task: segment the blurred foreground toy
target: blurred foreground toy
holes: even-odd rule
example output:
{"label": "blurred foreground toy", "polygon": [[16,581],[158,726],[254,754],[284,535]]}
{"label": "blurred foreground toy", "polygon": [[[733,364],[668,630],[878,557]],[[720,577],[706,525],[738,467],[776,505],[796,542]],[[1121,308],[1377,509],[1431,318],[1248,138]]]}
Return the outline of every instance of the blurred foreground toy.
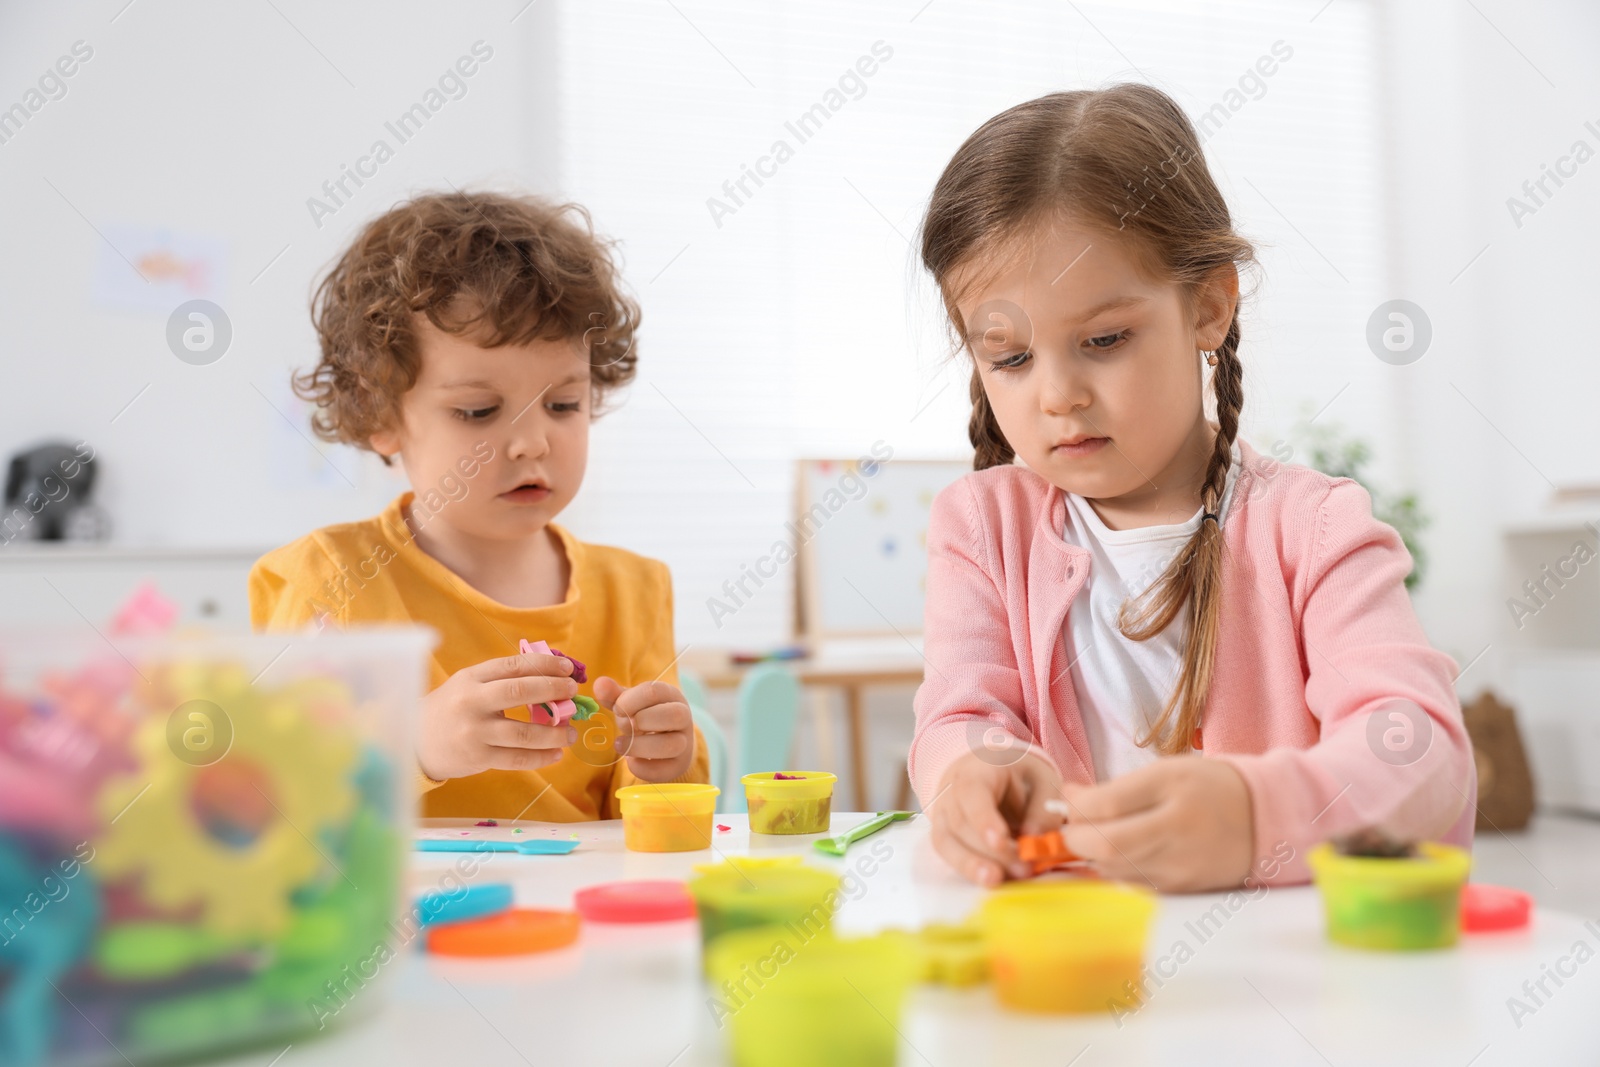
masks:
{"label": "blurred foreground toy", "polygon": [[[168,719],[148,716],[132,741],[142,766],[132,775],[114,780],[100,796],[100,812],[109,821],[106,833],[97,842],[99,871],[107,877],[140,876],[145,896],[158,907],[177,910],[198,903],[201,927],[221,935],[277,936],[290,922],[289,892],[315,874],[324,862],[313,839],[327,826],[347,818],[357,799],[350,777],[358,751],[348,736],[319,730],[307,708],[308,681],[264,692],[253,686],[242,668],[208,671],[189,702],[200,719],[189,729],[210,732],[210,743],[221,744],[224,731],[231,733],[226,756],[196,765],[174,755]],[[235,798],[209,826],[196,812],[205,810],[196,800],[208,789],[223,789]],[[262,803],[241,812],[238,800],[259,799]],[[229,806],[245,825],[228,825]]]}
{"label": "blurred foreground toy", "polygon": [[0,984],[0,1063],[42,1063],[57,1030],[62,1004],[56,988],[63,976],[74,967],[92,941],[101,909],[98,888],[77,862],[52,864],[36,859],[19,838],[0,833],[0,899],[9,908],[0,940],[0,977],[9,973],[9,980]]}

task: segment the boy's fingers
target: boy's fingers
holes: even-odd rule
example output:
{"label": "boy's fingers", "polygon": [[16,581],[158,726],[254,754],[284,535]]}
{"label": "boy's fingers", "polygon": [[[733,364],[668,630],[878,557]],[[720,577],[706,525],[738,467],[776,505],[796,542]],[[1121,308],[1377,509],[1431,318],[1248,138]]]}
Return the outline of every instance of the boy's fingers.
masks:
{"label": "boy's fingers", "polygon": [[535,653],[527,653],[487,660],[468,669],[476,681],[485,682],[518,677],[539,676],[570,676],[572,669],[571,662],[561,657]]}
{"label": "boy's fingers", "polygon": [[520,771],[537,770],[555,763],[563,758],[565,750],[558,749],[521,748],[489,746],[487,750],[487,763],[491,769]]}
{"label": "boy's fingers", "polygon": [[684,732],[692,722],[692,716],[687,705],[683,703],[665,703],[644,708],[623,721],[631,722],[633,731],[643,734],[661,732]]}
{"label": "boy's fingers", "polygon": [[647,708],[657,705],[683,701],[683,697],[677,688],[668,683],[659,681],[651,681],[625,689],[621,689],[609,704],[618,715],[635,715]]}
{"label": "boy's fingers", "polygon": [[602,676],[594,681],[594,696],[598,703],[615,711],[615,705],[623,691],[623,687],[616,680],[606,676]]}
{"label": "boy's fingers", "polygon": [[676,758],[688,751],[692,744],[684,733],[678,732],[632,735],[618,735],[617,746],[620,751],[624,751],[630,759],[656,760],[667,760]]}
{"label": "boy's fingers", "polygon": [[481,712],[496,712],[524,705],[546,703],[570,698],[576,695],[579,686],[568,677],[532,676],[508,678],[487,682],[478,688],[474,702]]}
{"label": "boy's fingers", "polygon": [[486,721],[483,740],[493,747],[545,750],[558,750],[575,742],[578,736],[576,728],[564,724],[557,726],[523,722],[502,717]]}

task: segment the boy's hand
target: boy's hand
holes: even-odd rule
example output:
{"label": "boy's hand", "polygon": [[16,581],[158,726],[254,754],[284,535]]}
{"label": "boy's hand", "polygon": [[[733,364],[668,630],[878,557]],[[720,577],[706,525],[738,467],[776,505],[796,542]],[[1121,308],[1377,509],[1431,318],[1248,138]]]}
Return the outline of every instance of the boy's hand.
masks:
{"label": "boy's hand", "polygon": [[939,792],[927,810],[935,850],[961,874],[978,885],[995,886],[1008,875],[1019,878],[1031,873],[1030,867],[1019,859],[1014,839],[1017,834],[1043,833],[1059,827],[1062,816],[1045,808],[1046,801],[1060,800],[1062,779],[1052,763],[1030,751],[1008,765],[998,765],[973,752],[959,758],[946,769]]}
{"label": "boy's hand", "polygon": [[1248,788],[1241,775],[1228,762],[1193,754],[1159,759],[1112,781],[1093,785],[1066,785],[1061,792],[1071,811],[1063,835],[1068,848],[1094,865],[1105,877],[1145,882],[1164,892],[1193,892],[1238,887],[1249,872],[1254,854],[1252,806]]}
{"label": "boy's hand", "polygon": [[579,688],[569,676],[573,667],[566,659],[550,655],[526,654],[494,659],[460,670],[424,698],[417,750],[419,766],[423,773],[436,781],[457,778],[491,769],[512,770],[535,770],[561,760],[564,748],[577,739],[577,731],[568,725],[553,726],[517,721],[502,714],[505,709],[572,698]]}
{"label": "boy's hand", "polygon": [[693,761],[695,748],[693,723],[689,706],[680,690],[666,682],[653,681],[625,689],[614,679],[602,676],[595,681],[594,691],[597,702],[613,711],[617,727],[616,750],[627,757],[628,769],[644,782],[664,782],[674,780],[687,772]]}

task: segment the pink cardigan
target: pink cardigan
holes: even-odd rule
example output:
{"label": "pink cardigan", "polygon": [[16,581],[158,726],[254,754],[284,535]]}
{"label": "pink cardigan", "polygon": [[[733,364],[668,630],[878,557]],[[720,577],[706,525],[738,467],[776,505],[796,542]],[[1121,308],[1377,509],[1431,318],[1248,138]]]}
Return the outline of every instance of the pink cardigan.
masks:
{"label": "pink cardigan", "polygon": [[[1258,878],[1269,883],[1308,881],[1305,853],[1320,841],[1371,826],[1399,836],[1471,846],[1477,789],[1474,761],[1454,688],[1457,664],[1427,642],[1403,584],[1412,561],[1395,529],[1373,518],[1368,494],[1357,482],[1264,457],[1241,439],[1242,466],[1223,524],[1225,550],[1219,641],[1212,687],[1200,722],[1204,755],[1229,760],[1245,778],[1252,800]],[[1088,576],[1089,552],[1062,539],[1065,504],[1062,491],[1025,467],[1005,466],[972,473],[945,489],[934,502],[929,525],[925,620],[925,677],[915,699],[916,730],[909,758],[910,776],[925,808],[933,802],[946,766],[969,751],[985,750],[984,734],[998,726],[1049,758],[1069,782],[1096,780],[1074,689],[1063,626],[1069,606]],[[1382,706],[1408,700],[1408,718]]]}

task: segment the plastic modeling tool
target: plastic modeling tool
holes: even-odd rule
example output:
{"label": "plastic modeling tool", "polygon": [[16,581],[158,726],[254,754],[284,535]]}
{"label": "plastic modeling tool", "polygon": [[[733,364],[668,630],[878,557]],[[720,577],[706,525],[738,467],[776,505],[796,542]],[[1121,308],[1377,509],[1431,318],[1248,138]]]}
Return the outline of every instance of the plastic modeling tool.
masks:
{"label": "plastic modeling tool", "polygon": [[859,841],[881,830],[892,822],[912,819],[916,813],[909,811],[880,811],[872,818],[860,824],[843,834],[815,841],[814,845],[817,850],[826,854],[837,856],[843,856],[850,845]]}

